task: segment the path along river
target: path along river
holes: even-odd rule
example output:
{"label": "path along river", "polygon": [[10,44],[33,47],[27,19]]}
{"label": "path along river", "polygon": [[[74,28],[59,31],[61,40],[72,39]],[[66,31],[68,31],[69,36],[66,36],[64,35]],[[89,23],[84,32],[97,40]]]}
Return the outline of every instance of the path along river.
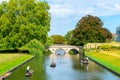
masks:
{"label": "path along river", "polygon": [[[86,65],[87,64],[81,64],[79,59],[79,55],[70,55],[68,54],[64,56],[59,55],[55,55],[54,58],[55,63],[56,61],[56,66],[55,68],[51,68],[50,66],[52,55],[48,56],[47,55],[44,59],[40,58],[35,58],[29,62],[23,65],[19,68],[14,71],[13,72],[11,76],[8,78],[4,80],[120,80],[120,77],[117,76],[112,73],[104,68],[100,66],[92,61],[89,60],[90,64]],[[32,70],[34,70],[34,72],[32,76],[28,78],[26,76],[25,78],[26,68],[29,65]]]}

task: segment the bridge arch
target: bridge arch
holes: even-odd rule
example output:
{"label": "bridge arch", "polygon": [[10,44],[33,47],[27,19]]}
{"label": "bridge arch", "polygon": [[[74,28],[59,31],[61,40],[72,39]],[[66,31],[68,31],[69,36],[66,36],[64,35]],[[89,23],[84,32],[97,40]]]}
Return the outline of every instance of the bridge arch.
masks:
{"label": "bridge arch", "polygon": [[66,52],[64,49],[60,48],[59,48],[55,50],[55,54],[65,54]]}
{"label": "bridge arch", "polygon": [[61,49],[65,50],[65,53],[67,53],[71,50],[74,49],[78,51],[78,52],[82,52],[82,46],[78,46],[70,45],[54,45],[52,46],[51,46],[48,48],[51,52],[55,54],[55,52],[57,49]]}
{"label": "bridge arch", "polygon": [[[74,54],[78,54],[80,52],[78,50],[74,49],[70,49],[68,53],[73,54],[74,52]],[[71,52],[72,52],[73,53],[71,53]]]}

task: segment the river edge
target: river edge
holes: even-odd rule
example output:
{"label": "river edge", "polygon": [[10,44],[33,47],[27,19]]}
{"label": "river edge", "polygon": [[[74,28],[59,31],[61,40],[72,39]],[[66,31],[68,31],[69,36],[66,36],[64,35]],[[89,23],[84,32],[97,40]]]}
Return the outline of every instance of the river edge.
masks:
{"label": "river edge", "polygon": [[[28,62],[35,58],[35,56],[32,57],[18,65],[17,65],[11,69],[1,75],[0,76],[0,80],[4,80],[2,79],[3,77],[7,78],[11,75],[14,70],[15,72],[15,70],[23,65]],[[8,74],[10,75],[7,75]],[[6,76],[5,77],[5,75],[6,75]]]}
{"label": "river edge", "polygon": [[113,70],[99,62],[88,56],[87,55],[88,58],[97,64],[108,70],[119,77],[120,79],[120,73],[117,72]]}

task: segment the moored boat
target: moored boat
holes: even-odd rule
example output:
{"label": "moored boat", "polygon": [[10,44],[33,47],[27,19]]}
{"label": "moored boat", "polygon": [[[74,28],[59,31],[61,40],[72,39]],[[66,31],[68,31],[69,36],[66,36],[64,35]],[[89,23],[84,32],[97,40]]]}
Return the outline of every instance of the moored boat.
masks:
{"label": "moored boat", "polygon": [[51,62],[50,67],[56,67],[56,63],[52,63]]}
{"label": "moored boat", "polygon": [[1,75],[0,80],[4,80],[5,79],[12,74],[10,73],[12,72],[9,72],[5,73],[2,77]]}
{"label": "moored boat", "polygon": [[88,59],[81,59],[81,63],[85,64],[89,64],[89,63]]}
{"label": "moored boat", "polygon": [[89,64],[89,62],[81,62],[84,64]]}
{"label": "moored boat", "polygon": [[30,70],[29,72],[24,75],[27,77],[29,77],[33,75],[33,70]]}

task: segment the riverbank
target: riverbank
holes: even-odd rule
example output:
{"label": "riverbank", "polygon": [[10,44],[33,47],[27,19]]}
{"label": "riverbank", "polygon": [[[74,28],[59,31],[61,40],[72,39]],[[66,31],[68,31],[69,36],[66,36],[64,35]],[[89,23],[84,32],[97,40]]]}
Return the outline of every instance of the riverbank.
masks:
{"label": "riverbank", "polygon": [[22,54],[0,54],[0,75],[2,75],[7,72],[13,69],[27,60],[31,59],[33,56],[32,55],[24,54],[20,53]]}
{"label": "riverbank", "polygon": [[120,76],[120,61],[119,63],[120,59],[120,56],[119,58],[120,54],[120,51],[104,51],[100,52],[87,52],[87,56],[89,57],[96,62],[97,62],[105,67],[116,74]]}

